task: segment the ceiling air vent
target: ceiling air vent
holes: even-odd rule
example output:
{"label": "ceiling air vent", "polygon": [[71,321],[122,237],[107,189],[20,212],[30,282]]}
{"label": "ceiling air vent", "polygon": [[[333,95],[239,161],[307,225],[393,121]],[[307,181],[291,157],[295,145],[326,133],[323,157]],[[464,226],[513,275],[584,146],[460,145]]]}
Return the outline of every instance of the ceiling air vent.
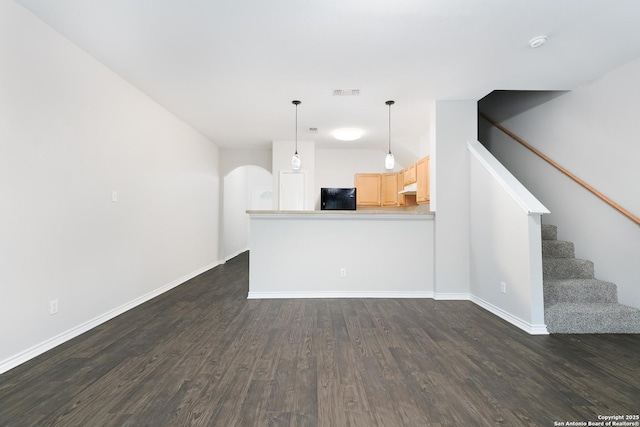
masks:
{"label": "ceiling air vent", "polygon": [[334,96],[358,96],[361,90],[357,89],[336,89],[332,92]]}

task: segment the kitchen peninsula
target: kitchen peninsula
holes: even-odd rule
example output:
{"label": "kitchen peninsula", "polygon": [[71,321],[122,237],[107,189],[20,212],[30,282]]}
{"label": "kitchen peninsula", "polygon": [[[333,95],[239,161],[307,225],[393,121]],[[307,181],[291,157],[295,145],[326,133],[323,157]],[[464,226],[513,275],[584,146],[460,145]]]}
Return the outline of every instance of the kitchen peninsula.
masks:
{"label": "kitchen peninsula", "polygon": [[250,273],[248,298],[343,298],[348,297],[371,298],[377,297],[392,298],[418,298],[433,297],[434,287],[434,213],[421,211],[354,210],[350,211],[247,211],[250,218]]}

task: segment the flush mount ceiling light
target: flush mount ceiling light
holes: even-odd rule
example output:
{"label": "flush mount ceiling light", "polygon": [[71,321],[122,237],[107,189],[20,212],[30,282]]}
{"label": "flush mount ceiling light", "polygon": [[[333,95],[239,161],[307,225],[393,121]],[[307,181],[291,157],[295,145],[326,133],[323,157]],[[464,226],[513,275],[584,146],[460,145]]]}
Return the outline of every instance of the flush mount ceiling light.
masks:
{"label": "flush mount ceiling light", "polygon": [[364,133],[361,129],[353,128],[341,128],[333,131],[332,134],[336,139],[343,141],[351,141],[359,139]]}
{"label": "flush mount ceiling light", "polygon": [[300,157],[298,153],[297,147],[298,131],[298,126],[297,109],[299,104],[301,104],[301,101],[297,100],[293,100],[291,104],[294,104],[296,108],[295,121],[295,154],[293,155],[291,163],[292,163],[292,169],[295,170],[299,170],[301,166],[301,162]]}
{"label": "flush mount ceiling light", "polygon": [[389,106],[389,140],[388,149],[389,149],[388,153],[385,158],[385,168],[388,170],[392,170],[394,167],[395,163],[394,156],[391,151],[390,144],[391,146],[391,106],[395,103],[393,100],[389,100],[384,103]]}
{"label": "flush mount ceiling light", "polygon": [[545,44],[547,40],[547,36],[546,35],[542,35],[532,38],[529,42],[529,44],[531,48],[537,48]]}

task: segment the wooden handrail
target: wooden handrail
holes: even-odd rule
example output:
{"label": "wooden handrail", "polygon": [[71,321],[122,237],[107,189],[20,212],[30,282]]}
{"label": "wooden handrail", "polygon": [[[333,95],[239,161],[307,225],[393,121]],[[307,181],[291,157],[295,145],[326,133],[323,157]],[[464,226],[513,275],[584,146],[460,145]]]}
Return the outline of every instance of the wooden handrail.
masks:
{"label": "wooden handrail", "polygon": [[494,121],[482,113],[478,114],[491,124],[519,143],[544,160],[557,169],[562,173],[573,180],[587,190],[625,216],[636,224],[640,226],[640,219],[625,209],[585,182],[581,179],[570,172],[556,162],[522,139],[510,131],[500,124]]}

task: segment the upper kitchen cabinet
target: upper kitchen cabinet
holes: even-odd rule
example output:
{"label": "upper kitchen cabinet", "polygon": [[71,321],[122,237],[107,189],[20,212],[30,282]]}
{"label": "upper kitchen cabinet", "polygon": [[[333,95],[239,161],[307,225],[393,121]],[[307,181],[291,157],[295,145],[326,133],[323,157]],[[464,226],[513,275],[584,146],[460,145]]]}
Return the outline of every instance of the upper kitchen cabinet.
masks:
{"label": "upper kitchen cabinet", "polygon": [[424,204],[430,202],[430,173],[429,169],[430,167],[430,163],[429,156],[428,156],[418,161],[415,165],[416,167],[417,188],[416,195],[416,200],[418,204]]}
{"label": "upper kitchen cabinet", "polygon": [[405,194],[401,193],[404,189],[404,170],[399,172],[398,171],[397,184],[397,190],[398,194],[397,205],[400,206],[406,206],[406,198]]}
{"label": "upper kitchen cabinet", "polygon": [[398,180],[401,179],[397,172],[391,172],[382,174],[382,206],[398,206]]}
{"label": "upper kitchen cabinet", "polygon": [[402,171],[403,177],[403,185],[405,186],[416,182],[417,178],[416,171],[416,164],[413,164],[406,168]]}
{"label": "upper kitchen cabinet", "polygon": [[381,206],[381,198],[382,174],[369,174],[363,173],[355,175],[356,199],[356,206]]}

